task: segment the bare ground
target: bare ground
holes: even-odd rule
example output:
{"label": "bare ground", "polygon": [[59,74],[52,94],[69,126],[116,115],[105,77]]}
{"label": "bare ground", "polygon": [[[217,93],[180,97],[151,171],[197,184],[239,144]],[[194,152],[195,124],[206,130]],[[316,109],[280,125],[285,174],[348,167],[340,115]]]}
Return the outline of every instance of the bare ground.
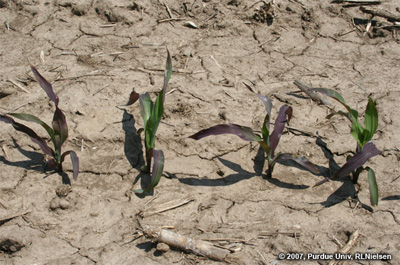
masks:
{"label": "bare ground", "polygon": [[[391,182],[399,174],[400,122],[398,110],[400,63],[400,38],[394,25],[385,18],[374,16],[370,30],[365,32],[370,16],[355,6],[349,7],[324,1],[299,0],[278,1],[269,10],[263,1],[228,0],[220,1],[78,1],[0,0],[1,113],[12,111],[30,113],[50,122],[54,108],[31,74],[26,57],[53,85],[67,118],[70,136],[65,148],[77,151],[81,164],[79,179],[72,182],[72,192],[60,199],[55,192],[63,182],[58,174],[44,173],[40,149],[27,136],[16,132],[10,125],[2,123],[0,129],[0,183],[0,264],[211,264],[218,262],[177,250],[161,253],[149,239],[137,236],[142,226],[164,227],[194,239],[209,240],[232,251],[233,264],[275,264],[279,253],[335,253],[345,245],[351,233],[359,229],[360,235],[351,252],[387,253],[393,255],[389,261],[346,261],[342,264],[399,264],[400,260],[400,188],[400,180]],[[295,78],[314,86],[337,89],[352,106],[363,112],[367,102],[367,92],[376,101],[379,114],[379,127],[373,141],[383,153],[367,162],[376,172],[380,195],[379,206],[370,208],[367,176],[362,174],[357,187],[348,179],[333,181],[316,188],[310,188],[324,175],[314,175],[292,164],[277,164],[272,179],[265,179],[262,154],[255,143],[244,142],[234,136],[220,136],[196,141],[186,138],[197,131],[218,123],[237,123],[257,129],[261,127],[265,113],[262,103],[243,86],[243,82],[251,84],[257,92],[273,99],[273,118],[282,104],[289,104],[295,111],[288,130],[283,134],[279,150],[305,156],[327,174],[338,169],[356,146],[348,124],[342,117],[326,122],[327,107],[312,102],[306,95],[296,93]],[[140,199],[131,192],[147,179],[139,170],[144,163],[141,139],[136,131],[143,126],[137,105],[123,108],[132,89],[140,93],[150,91],[153,99],[161,87],[167,45],[171,53],[174,68],[165,103],[164,121],[158,131],[157,148],[164,151],[166,158],[164,175],[152,195]],[[398,1],[389,0],[376,7],[400,15]],[[293,262],[282,260],[277,264],[328,264],[329,260]],[[67,175],[72,176],[71,163],[65,161]],[[361,204],[351,200],[356,194]]]}

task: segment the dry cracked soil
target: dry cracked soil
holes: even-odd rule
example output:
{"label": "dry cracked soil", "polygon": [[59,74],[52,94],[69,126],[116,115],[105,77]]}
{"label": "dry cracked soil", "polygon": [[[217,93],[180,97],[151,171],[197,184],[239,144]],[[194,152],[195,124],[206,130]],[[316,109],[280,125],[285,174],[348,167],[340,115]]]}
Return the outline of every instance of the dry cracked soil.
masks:
{"label": "dry cracked soil", "polygon": [[[151,0],[147,1],[75,0],[0,0],[0,113],[12,112],[31,113],[50,123],[55,107],[35,80],[29,66],[31,62],[53,86],[67,119],[70,134],[63,150],[75,150],[80,158],[80,172],[77,181],[72,180],[72,165],[68,158],[64,164],[65,176],[44,170],[42,152],[26,135],[15,131],[10,124],[0,123],[0,264],[221,264],[225,263],[175,248],[168,250],[142,234],[144,227],[163,228],[192,239],[205,241],[230,251],[226,264],[339,264],[332,260],[279,260],[278,253],[333,254],[349,246],[347,253],[391,254],[391,259],[336,261],[340,264],[400,264],[400,180],[395,180],[400,174],[400,119],[397,113],[400,93],[400,41],[399,28],[400,4],[398,0],[388,0],[373,6],[338,1],[284,0],[267,1],[247,0]],[[335,89],[343,95],[349,105],[358,110],[362,119],[369,95],[375,100],[379,115],[378,129],[373,139],[381,154],[370,159],[366,164],[375,170],[379,191],[379,204],[372,208],[369,199],[368,177],[364,172],[356,185],[347,177],[313,188],[315,183],[334,173],[355,150],[355,142],[350,133],[350,124],[344,117],[336,116],[329,120],[324,117],[334,110],[343,110],[338,103],[328,107],[313,101],[292,83],[297,78],[310,86]],[[276,118],[279,108],[286,103],[293,108],[293,117],[284,131],[277,151],[304,156],[319,167],[321,174],[313,174],[292,163],[277,163],[271,179],[266,177],[263,153],[256,142],[246,142],[232,135],[210,137],[196,141],[187,137],[200,130],[221,123],[234,123],[260,130],[266,112],[260,100],[242,84],[249,84],[256,92],[269,97],[273,103],[272,119]],[[167,46],[172,56],[173,71],[165,101],[163,120],[158,130],[156,148],[163,150],[166,158],[163,176],[153,193],[141,198],[131,192],[148,181],[149,176],[139,171],[144,164],[142,136],[136,132],[143,127],[138,103],[124,107],[133,88],[139,93],[149,92],[153,100],[162,87]],[[44,137],[46,132],[37,124],[25,123]],[[370,9],[386,11],[389,16],[367,13]],[[349,240],[356,231],[360,234],[354,241]],[[71,177],[71,187],[63,184]]]}

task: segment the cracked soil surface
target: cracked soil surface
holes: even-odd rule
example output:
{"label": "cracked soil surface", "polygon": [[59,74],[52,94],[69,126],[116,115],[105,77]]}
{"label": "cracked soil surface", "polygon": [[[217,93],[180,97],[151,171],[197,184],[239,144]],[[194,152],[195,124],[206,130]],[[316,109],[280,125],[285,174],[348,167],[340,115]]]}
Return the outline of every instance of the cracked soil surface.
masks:
{"label": "cracked soil surface", "polygon": [[[62,185],[62,178],[57,174],[43,173],[42,152],[27,136],[14,130],[9,124],[0,123],[0,264],[213,264],[218,262],[174,249],[163,253],[156,250],[156,243],[140,235],[141,226],[164,227],[194,239],[202,239],[231,250],[237,264],[329,264],[329,260],[277,261],[279,253],[336,253],[344,246],[353,232],[359,229],[360,235],[350,253],[363,252],[392,254],[392,260],[343,261],[342,264],[400,264],[400,180],[392,182],[400,173],[400,117],[397,112],[400,94],[400,39],[397,26],[385,18],[364,13],[359,7],[312,0],[275,0],[272,6],[267,1],[245,0],[190,0],[186,1],[166,0],[132,1],[90,0],[0,0],[0,113],[18,112],[35,114],[45,121],[51,121],[54,107],[33,77],[26,58],[52,83],[68,122],[70,136],[63,150],[75,150],[80,158],[80,173],[77,181],[71,180],[72,189]],[[382,153],[366,162],[376,172],[379,189],[379,205],[370,208],[367,173],[362,174],[356,186],[347,178],[312,188],[314,184],[339,168],[355,148],[349,123],[341,117],[325,120],[330,108],[312,101],[292,83],[297,78],[311,86],[335,89],[343,95],[349,105],[364,113],[368,94],[375,100],[379,114],[379,128],[373,140]],[[262,153],[256,143],[245,142],[235,136],[217,136],[195,141],[187,137],[199,130],[221,123],[234,123],[259,129],[266,111],[258,98],[244,87],[243,82],[252,86],[258,93],[270,97],[273,103],[273,120],[282,104],[293,106],[293,116],[277,150],[304,156],[321,168],[322,175],[314,175],[293,164],[277,164],[271,179],[266,179]],[[139,93],[149,91],[153,99],[161,88],[167,47],[170,51],[174,68],[166,97],[163,121],[158,130],[156,148],[164,151],[166,159],[163,177],[153,194],[140,199],[132,193],[132,188],[139,188],[147,178],[139,169],[144,164],[142,140],[136,131],[143,126],[138,104],[123,108],[133,88]],[[375,7],[400,15],[398,0],[389,0]],[[67,159],[63,168],[72,177],[71,162]],[[44,136],[40,126],[29,124]],[[339,110],[341,106],[334,104],[333,108]]]}

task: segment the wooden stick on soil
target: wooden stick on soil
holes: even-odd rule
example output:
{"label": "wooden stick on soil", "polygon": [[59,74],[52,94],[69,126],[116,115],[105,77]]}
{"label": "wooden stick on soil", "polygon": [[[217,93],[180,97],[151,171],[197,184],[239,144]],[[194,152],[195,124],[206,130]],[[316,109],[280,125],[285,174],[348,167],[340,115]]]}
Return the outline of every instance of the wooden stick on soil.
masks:
{"label": "wooden stick on soil", "polygon": [[18,212],[7,216],[1,217],[0,218],[0,223],[1,223],[8,220],[21,216],[25,215],[26,214],[31,212],[31,210],[25,210]]}
{"label": "wooden stick on soil", "polygon": [[187,199],[183,201],[173,205],[166,207],[162,209],[156,210],[151,212],[147,212],[143,213],[143,216],[146,217],[159,213],[160,213],[174,209],[180,207],[189,203],[195,200],[191,199]]}
{"label": "wooden stick on soil", "polygon": [[347,3],[347,6],[354,5],[377,5],[381,4],[381,1],[377,0],[335,0],[330,3]]}
{"label": "wooden stick on soil", "polygon": [[[339,250],[339,253],[341,253],[345,254],[349,252],[350,252],[351,248],[355,245],[358,238],[360,234],[360,232],[358,228],[356,231],[351,234],[348,241],[344,247]],[[334,260],[332,260],[329,264],[329,265],[333,265],[338,264],[338,261]]]}
{"label": "wooden stick on soil", "polygon": [[362,12],[371,14],[375,16],[378,16],[383,17],[389,20],[390,21],[400,21],[400,15],[394,14],[384,10],[380,10],[366,7],[365,6],[361,6],[360,9]]}
{"label": "wooden stick on soil", "polygon": [[27,93],[30,93],[30,91],[29,91],[12,79],[10,79],[6,80],[22,90],[23,91]]}
{"label": "wooden stick on soil", "polygon": [[222,261],[227,261],[229,257],[230,251],[228,250],[216,247],[203,240],[195,240],[191,238],[184,236],[178,234],[174,232],[168,230],[152,228],[148,228],[143,231],[146,237],[153,239],[160,243],[164,243],[172,247],[186,251],[215,260]]}

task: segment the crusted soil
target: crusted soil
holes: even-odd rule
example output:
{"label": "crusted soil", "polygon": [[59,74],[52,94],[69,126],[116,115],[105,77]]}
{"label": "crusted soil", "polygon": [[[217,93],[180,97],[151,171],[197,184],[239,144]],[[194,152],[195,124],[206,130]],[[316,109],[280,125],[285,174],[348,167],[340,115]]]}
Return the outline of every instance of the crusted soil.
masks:
{"label": "crusted soil", "polygon": [[[42,152],[27,136],[14,130],[9,124],[0,123],[0,264],[213,264],[219,262],[160,245],[158,251],[155,243],[140,234],[144,226],[167,228],[194,239],[203,239],[232,250],[233,264],[328,264],[330,260],[278,261],[278,253],[335,253],[345,245],[352,233],[359,229],[360,235],[350,253],[385,253],[393,255],[390,261],[343,261],[342,264],[400,264],[400,180],[390,182],[400,175],[400,117],[397,112],[400,94],[400,29],[385,18],[364,13],[359,7],[312,0],[275,1],[223,0],[80,1],[76,0],[0,0],[0,112],[31,113],[50,123],[55,108],[30,73],[28,60],[52,83],[68,122],[69,137],[63,150],[75,150],[80,158],[80,173],[76,182],[72,178],[72,167],[69,158],[64,164],[65,173],[71,178],[71,189],[62,184],[66,177],[44,171]],[[296,78],[314,87],[324,87],[338,90],[349,104],[364,114],[369,94],[376,102],[379,113],[379,128],[373,140],[382,153],[366,163],[376,172],[380,196],[379,206],[370,207],[367,175],[363,172],[356,186],[347,177],[312,189],[315,183],[337,170],[355,149],[355,142],[349,133],[349,123],[342,117],[324,120],[330,109],[312,101],[292,83]],[[246,89],[243,82],[252,86],[256,92],[273,99],[273,120],[282,104],[293,106],[293,116],[277,150],[304,156],[320,167],[322,174],[316,176],[294,164],[277,164],[271,179],[266,179],[263,154],[256,143],[245,142],[234,136],[217,136],[195,141],[187,137],[199,130],[221,123],[234,123],[260,129],[266,111],[257,97]],[[172,56],[173,71],[165,101],[164,117],[157,134],[157,149],[163,150],[166,158],[164,174],[153,194],[140,198],[131,192],[145,183],[148,177],[139,170],[144,163],[142,138],[136,131],[143,126],[138,104],[124,107],[133,88],[139,93],[149,92],[153,99],[162,86],[167,46]],[[398,0],[389,0],[376,7],[400,16]],[[46,135],[40,126],[29,124],[42,135]],[[341,106],[334,104],[333,109],[340,110]]]}

